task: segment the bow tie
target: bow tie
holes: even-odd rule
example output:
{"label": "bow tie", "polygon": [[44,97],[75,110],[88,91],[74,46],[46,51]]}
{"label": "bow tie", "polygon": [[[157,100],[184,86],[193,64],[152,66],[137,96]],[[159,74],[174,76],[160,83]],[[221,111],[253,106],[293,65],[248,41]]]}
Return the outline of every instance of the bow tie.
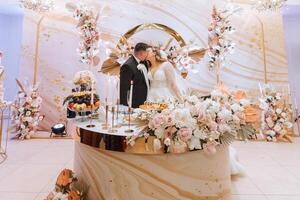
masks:
{"label": "bow tie", "polygon": [[139,64],[142,64],[147,65],[147,61],[140,61]]}

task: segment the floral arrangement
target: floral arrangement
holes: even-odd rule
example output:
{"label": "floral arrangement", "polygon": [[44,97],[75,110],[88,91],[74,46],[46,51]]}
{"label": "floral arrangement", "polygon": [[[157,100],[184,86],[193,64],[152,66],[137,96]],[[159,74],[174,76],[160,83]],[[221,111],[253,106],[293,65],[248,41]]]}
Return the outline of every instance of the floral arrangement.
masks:
{"label": "floral arrangement", "polygon": [[276,91],[271,85],[265,85],[262,90],[262,97],[260,100],[260,107],[263,111],[262,116],[262,123],[261,130],[263,135],[267,141],[277,141],[283,138],[287,138],[290,140],[287,134],[289,129],[291,129],[293,125],[291,121],[291,110],[285,102],[283,98],[281,93]]}
{"label": "floral arrangement", "polygon": [[96,56],[99,52],[99,43],[100,35],[97,27],[97,23],[99,16],[99,15],[95,16],[92,10],[85,5],[80,5],[75,9],[74,14],[73,13],[75,19],[79,21],[79,22],[77,26],[82,40],[79,44],[79,48],[77,50],[80,57],[80,61],[89,65],[91,65],[96,66],[99,62],[99,57]]}
{"label": "floral arrangement", "polygon": [[31,90],[27,92],[23,89],[19,92],[18,97],[15,104],[14,105],[15,109],[13,113],[13,121],[16,127],[16,130],[18,134],[17,137],[22,140],[25,139],[30,139],[31,136],[34,135],[40,122],[44,119],[44,115],[41,115],[40,112],[42,102],[42,98],[39,96],[38,92],[38,88],[34,86]]}
{"label": "floral arrangement", "polygon": [[61,171],[56,181],[55,188],[53,191],[49,193],[45,200],[81,200],[85,199],[85,194],[78,184],[78,180],[75,174],[72,170],[68,169],[63,169],[65,170]]}
{"label": "floral arrangement", "polygon": [[127,138],[127,144],[134,146],[136,137],[144,137],[155,136],[154,142],[154,150],[157,151],[161,148],[163,148],[165,153],[172,151],[178,153],[184,152],[188,150],[197,150],[202,149],[207,153],[215,154],[217,145],[222,144],[226,145],[229,144],[240,134],[245,135],[241,138],[247,139],[252,130],[248,127],[251,125],[247,123],[244,111],[244,107],[248,105],[249,101],[245,99],[235,100],[232,94],[223,92],[219,90],[214,90],[207,99],[203,99],[196,96],[187,96],[184,103],[176,103],[169,105],[167,109],[162,110],[161,112],[153,110],[149,111],[142,111],[137,114],[136,118],[146,123],[147,128],[140,135],[132,136]]}
{"label": "floral arrangement", "polygon": [[235,30],[232,26],[230,20],[228,19],[233,13],[237,11],[237,9],[230,8],[228,7],[222,10],[217,10],[215,6],[214,5],[212,12],[212,21],[208,29],[209,34],[208,41],[208,45],[209,67],[210,69],[214,69],[223,65],[226,59],[226,56],[232,52],[235,46],[235,43],[228,39],[228,35],[233,33]]}

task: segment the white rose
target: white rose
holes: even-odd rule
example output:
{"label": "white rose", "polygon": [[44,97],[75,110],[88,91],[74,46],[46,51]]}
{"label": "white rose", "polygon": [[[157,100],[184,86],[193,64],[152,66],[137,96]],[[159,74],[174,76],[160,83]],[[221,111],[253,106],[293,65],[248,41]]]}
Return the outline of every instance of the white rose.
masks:
{"label": "white rose", "polygon": [[234,112],[242,111],[242,110],[241,106],[236,103],[235,102],[232,106],[231,104],[231,108],[233,111]]}
{"label": "white rose", "polygon": [[276,123],[275,127],[274,125],[274,129],[276,132],[280,132],[281,128],[282,129],[280,124],[278,123]]}
{"label": "white rose", "polygon": [[165,131],[164,127],[159,127],[161,128],[156,129],[154,133],[155,134],[158,139],[159,137],[159,139],[163,137]]}
{"label": "white rose", "polygon": [[268,103],[267,103],[263,100],[261,100],[260,104],[260,108],[264,110],[267,110],[269,107]]}
{"label": "white rose", "polygon": [[234,115],[233,116],[233,120],[235,124],[240,124],[240,118],[238,116]]}
{"label": "white rose", "polygon": [[230,126],[229,126],[226,124],[222,124],[218,126],[220,132],[222,133],[231,132],[231,130]]}
{"label": "white rose", "polygon": [[276,135],[276,133],[272,130],[267,130],[265,134],[269,136],[273,136],[272,137]]}
{"label": "white rose", "polygon": [[201,146],[199,138],[198,138],[194,136],[193,135],[190,141],[189,140],[188,146],[190,150],[199,149],[201,149]]}
{"label": "white rose", "polygon": [[166,138],[164,141],[164,143],[166,146],[170,146],[171,145],[171,141],[170,138]]}
{"label": "white rose", "polygon": [[283,113],[282,111],[281,116],[285,118],[287,117],[287,114],[284,112]]}
{"label": "white rose", "polygon": [[250,105],[250,101],[247,99],[241,99],[240,102],[243,106],[247,106]]}
{"label": "white rose", "polygon": [[204,140],[206,139],[206,134],[202,131],[198,129],[197,128],[194,132],[194,137]]}
{"label": "white rose", "polygon": [[220,111],[220,104],[217,102],[212,102],[210,109],[211,111],[216,113]]}
{"label": "white rose", "polygon": [[276,110],[277,115],[278,114],[282,113],[282,109],[278,108]]}
{"label": "white rose", "polygon": [[211,93],[211,97],[214,98],[219,98],[223,97],[223,95],[221,91],[219,90],[213,90]]}
{"label": "white rose", "polygon": [[293,124],[290,122],[288,121],[283,124],[289,129],[293,127]]}
{"label": "white rose", "polygon": [[269,127],[272,128],[274,126],[274,122],[272,118],[271,117],[267,117],[269,118],[266,118],[266,122]]}
{"label": "white rose", "polygon": [[226,109],[223,109],[218,113],[218,117],[223,120],[228,121],[232,119],[232,115],[231,111],[230,111]]}

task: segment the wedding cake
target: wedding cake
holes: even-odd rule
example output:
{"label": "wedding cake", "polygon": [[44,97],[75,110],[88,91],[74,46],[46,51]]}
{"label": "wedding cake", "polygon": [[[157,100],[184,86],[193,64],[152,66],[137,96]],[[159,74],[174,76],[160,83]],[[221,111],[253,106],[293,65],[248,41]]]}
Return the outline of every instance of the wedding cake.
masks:
{"label": "wedding cake", "polygon": [[4,65],[3,67],[1,61],[3,56],[3,55],[1,51],[0,52],[0,102],[1,104],[4,100]]}

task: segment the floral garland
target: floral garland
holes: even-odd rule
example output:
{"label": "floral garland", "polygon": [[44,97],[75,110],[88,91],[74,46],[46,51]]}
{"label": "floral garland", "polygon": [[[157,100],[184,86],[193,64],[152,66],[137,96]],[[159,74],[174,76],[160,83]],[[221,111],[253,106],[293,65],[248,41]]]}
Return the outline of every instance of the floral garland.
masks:
{"label": "floral garland", "polygon": [[155,136],[154,142],[154,150],[159,152],[159,149],[163,148],[165,153],[172,151],[177,153],[181,153],[190,150],[197,150],[202,149],[206,152],[212,154],[216,152],[216,146],[220,144],[228,145],[235,139],[238,134],[246,134],[243,138],[247,140],[249,132],[244,129],[251,125],[246,122],[244,111],[244,107],[250,103],[245,99],[236,101],[231,94],[223,92],[219,90],[214,90],[209,97],[204,100],[195,96],[188,96],[183,104],[178,103],[170,104],[168,108],[160,112],[158,111],[142,111],[138,113],[137,118],[145,122],[147,127],[145,131],[138,135],[127,138],[127,143],[132,146],[135,144],[135,139],[142,137],[146,138],[150,135]]}
{"label": "floral garland", "polygon": [[261,108],[263,112],[262,117],[262,128],[261,126],[262,133],[267,141],[272,141],[276,142],[279,139],[287,136],[287,134],[288,130],[292,128],[293,125],[290,118],[292,110],[287,106],[282,98],[282,94],[278,92],[270,85],[265,85],[262,91],[263,95],[263,96],[260,100],[260,108]]}
{"label": "floral garland", "polygon": [[95,16],[92,10],[86,6],[84,5],[80,5],[75,9],[74,14],[74,18],[79,21],[78,25],[77,26],[82,40],[79,44],[79,48],[77,50],[80,57],[80,61],[89,65],[91,65],[96,66],[99,62],[99,57],[96,56],[99,52],[99,43],[100,35],[97,27],[97,23],[99,16],[99,15]]}
{"label": "floral garland", "polygon": [[48,195],[45,200],[83,200],[85,199],[85,195],[83,191],[78,184],[78,180],[75,174],[72,170],[68,169],[63,169],[65,170],[61,171],[58,177],[55,185],[55,189],[51,192]]}
{"label": "floral garland", "polygon": [[235,46],[235,43],[228,39],[228,35],[233,33],[235,30],[232,26],[230,20],[228,19],[233,13],[237,11],[237,9],[226,8],[223,10],[217,10],[215,6],[214,5],[212,12],[212,21],[208,29],[209,34],[208,41],[208,45],[209,67],[210,69],[214,69],[223,65],[226,60],[226,56],[231,53],[232,53]]}
{"label": "floral garland", "polygon": [[25,139],[30,139],[31,136],[34,135],[40,122],[44,119],[45,116],[40,114],[41,105],[42,103],[42,99],[39,95],[36,87],[34,87],[30,90],[30,94],[25,93],[25,91],[21,91],[18,95],[18,99],[15,104],[15,109],[13,115],[13,121],[16,127],[16,130],[18,134],[17,137],[22,140]]}

